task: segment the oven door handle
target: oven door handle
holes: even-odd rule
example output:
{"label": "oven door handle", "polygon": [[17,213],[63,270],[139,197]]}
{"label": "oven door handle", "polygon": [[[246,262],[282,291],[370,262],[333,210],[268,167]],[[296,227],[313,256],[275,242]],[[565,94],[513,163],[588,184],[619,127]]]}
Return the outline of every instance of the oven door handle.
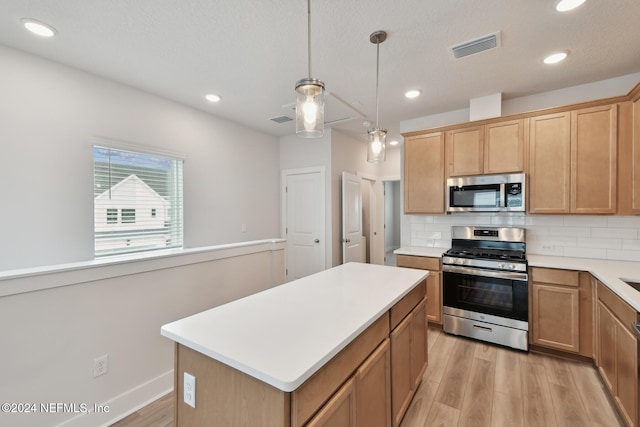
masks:
{"label": "oven door handle", "polygon": [[442,266],[442,272],[448,272],[464,274],[478,276],[490,277],[522,281],[528,281],[528,277],[527,273],[514,272],[479,269],[471,267],[459,266],[455,266],[446,264]]}

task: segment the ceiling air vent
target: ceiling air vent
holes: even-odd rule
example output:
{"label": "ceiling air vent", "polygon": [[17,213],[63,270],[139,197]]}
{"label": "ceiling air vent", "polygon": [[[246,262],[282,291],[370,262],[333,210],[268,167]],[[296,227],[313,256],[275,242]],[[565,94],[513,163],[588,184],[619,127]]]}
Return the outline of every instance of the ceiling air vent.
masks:
{"label": "ceiling air vent", "polygon": [[273,117],[269,119],[279,124],[288,122],[293,120],[294,119],[285,115],[280,115],[282,116]]}
{"label": "ceiling air vent", "polygon": [[457,59],[474,54],[484,51],[500,47],[500,31],[487,35],[477,39],[473,40],[451,47],[452,56]]}

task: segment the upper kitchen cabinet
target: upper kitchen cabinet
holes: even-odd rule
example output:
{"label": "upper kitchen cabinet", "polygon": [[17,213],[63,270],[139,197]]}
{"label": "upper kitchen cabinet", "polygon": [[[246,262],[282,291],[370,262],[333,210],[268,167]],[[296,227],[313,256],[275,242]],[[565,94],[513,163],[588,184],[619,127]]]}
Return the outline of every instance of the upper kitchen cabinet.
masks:
{"label": "upper kitchen cabinet", "polygon": [[617,104],[607,106],[582,109],[571,112],[571,209],[573,213],[592,214],[616,213],[617,167]]}
{"label": "upper kitchen cabinet", "polygon": [[610,214],[616,212],[617,150],[617,104],[531,117],[529,125],[529,213],[548,213]]}
{"label": "upper kitchen cabinet", "polygon": [[619,154],[618,165],[618,184],[619,188],[618,199],[618,213],[621,215],[636,215],[640,214],[640,89],[635,100],[619,104],[618,119],[619,123],[618,130],[618,150]]}
{"label": "upper kitchen cabinet", "polygon": [[523,172],[525,146],[524,133],[525,120],[513,120],[487,124],[479,126],[454,129],[447,132],[447,146],[448,176],[461,176],[519,172]]}
{"label": "upper kitchen cabinet", "polygon": [[545,115],[531,118],[529,128],[530,133],[529,140],[529,209],[529,213],[570,213],[570,159],[571,149],[570,144],[571,116],[570,112],[561,113]]}
{"label": "upper kitchen cabinet", "polygon": [[406,214],[429,213],[444,213],[445,209],[444,202],[444,176],[445,154],[445,141],[443,132],[436,132],[405,138],[404,144],[404,210]]}

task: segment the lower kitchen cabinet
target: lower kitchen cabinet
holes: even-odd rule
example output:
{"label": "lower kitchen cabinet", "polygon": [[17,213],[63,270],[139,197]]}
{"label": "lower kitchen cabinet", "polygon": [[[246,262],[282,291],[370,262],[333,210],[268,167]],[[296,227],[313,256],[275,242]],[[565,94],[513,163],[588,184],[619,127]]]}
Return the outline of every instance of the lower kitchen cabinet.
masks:
{"label": "lower kitchen cabinet", "polygon": [[355,379],[353,378],[346,382],[324,406],[319,413],[314,416],[307,425],[309,427],[356,427],[356,414]]}
{"label": "lower kitchen cabinet", "polygon": [[386,339],[358,370],[355,376],[356,402],[356,425],[360,427],[389,427],[391,424],[391,363],[389,339]]}
{"label": "lower kitchen cabinet", "polygon": [[424,299],[391,333],[391,364],[392,378],[391,382],[392,398],[391,406],[392,410],[393,426],[399,425],[420,383],[427,364],[427,337],[426,312],[426,302]]}
{"label": "lower kitchen cabinet", "polygon": [[397,255],[396,264],[399,267],[403,267],[421,269],[430,271],[427,279],[427,318],[429,322],[442,325],[442,283],[441,258],[404,255]]}
{"label": "lower kitchen cabinet", "polygon": [[531,303],[530,324],[531,328],[530,337],[531,344],[583,355],[589,357],[593,357],[592,330],[592,286],[587,273],[582,273],[578,271],[532,267],[530,271],[531,284],[530,289]]}
{"label": "lower kitchen cabinet", "polygon": [[639,425],[638,415],[638,345],[637,340],[631,328],[631,324],[637,321],[637,314],[633,308],[628,305],[602,284],[598,282],[597,290],[598,294],[598,313],[596,330],[597,334],[598,354],[597,362],[599,371],[623,418],[628,426],[635,427]]}

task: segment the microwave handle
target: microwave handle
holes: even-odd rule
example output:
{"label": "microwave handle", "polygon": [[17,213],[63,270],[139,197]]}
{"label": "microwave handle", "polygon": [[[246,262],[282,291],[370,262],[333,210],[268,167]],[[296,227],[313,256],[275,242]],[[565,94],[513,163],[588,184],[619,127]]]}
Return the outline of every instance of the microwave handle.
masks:
{"label": "microwave handle", "polygon": [[500,193],[502,196],[500,202],[500,207],[502,208],[506,207],[507,204],[506,201],[507,196],[506,191],[506,185],[505,183],[501,183],[499,189],[500,187]]}

